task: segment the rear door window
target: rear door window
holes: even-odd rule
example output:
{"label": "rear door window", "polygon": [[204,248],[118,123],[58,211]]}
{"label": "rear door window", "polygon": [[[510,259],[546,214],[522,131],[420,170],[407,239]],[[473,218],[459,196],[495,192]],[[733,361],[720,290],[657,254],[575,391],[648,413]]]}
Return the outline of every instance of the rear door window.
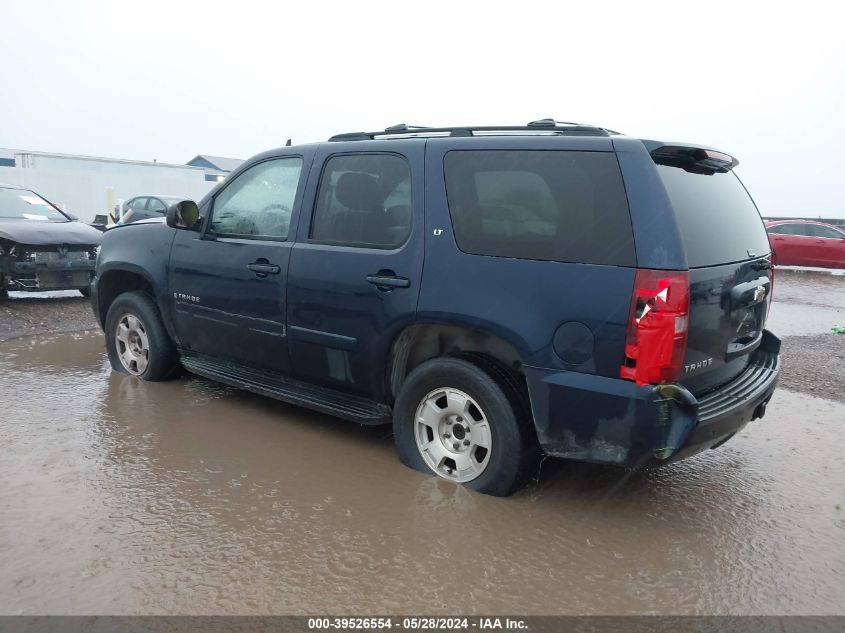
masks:
{"label": "rear door window", "polygon": [[410,169],[405,159],[397,155],[387,154],[352,154],[332,157],[326,162],[320,183],[310,235],[310,239],[315,242],[338,245],[388,249],[398,248],[407,240],[411,230],[411,180]]}
{"label": "rear door window", "polygon": [[462,251],[473,254],[526,259],[635,266],[635,253],[630,218],[620,171],[615,155],[607,152],[504,150],[460,150],[447,153],[444,165],[449,208],[456,241]]}
{"label": "rear door window", "polygon": [[674,166],[657,164],[657,169],[670,199],[678,222],[689,266],[693,268],[742,261],[769,253],[771,249],[759,212],[745,188],[733,172],[697,173]]}
{"label": "rear door window", "polygon": [[832,239],[840,239],[844,237],[843,234],[832,228],[820,225],[811,225],[813,229],[813,233],[816,237]]}

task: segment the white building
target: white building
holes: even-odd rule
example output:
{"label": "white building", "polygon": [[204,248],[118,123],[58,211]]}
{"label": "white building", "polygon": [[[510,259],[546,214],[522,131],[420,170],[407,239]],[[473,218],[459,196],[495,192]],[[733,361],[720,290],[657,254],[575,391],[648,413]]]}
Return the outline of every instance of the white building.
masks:
{"label": "white building", "polygon": [[164,163],[83,156],[0,148],[0,182],[19,185],[32,189],[63,209],[73,213],[83,222],[92,222],[95,216],[111,213],[118,202],[140,195],[158,195],[177,196],[198,200],[214,186],[226,172],[216,168],[212,178],[207,177],[208,169],[201,166],[168,164]]}

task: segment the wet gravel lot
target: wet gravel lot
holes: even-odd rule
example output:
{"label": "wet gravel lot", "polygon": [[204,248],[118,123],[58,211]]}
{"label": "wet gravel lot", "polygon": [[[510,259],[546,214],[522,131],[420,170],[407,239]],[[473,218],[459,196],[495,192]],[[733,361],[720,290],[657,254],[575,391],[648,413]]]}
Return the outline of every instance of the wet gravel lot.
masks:
{"label": "wet gravel lot", "polygon": [[[489,498],[403,468],[395,457],[389,430],[360,427],[188,376],[169,383],[150,384],[110,372],[99,332],[18,337],[0,345],[0,614],[257,613],[760,614],[842,614],[845,603],[845,455],[841,439],[845,416],[843,363],[845,336],[830,334],[830,326],[845,325],[845,278],[787,273],[778,276],[770,328],[784,338],[784,378],[764,420],[754,422],[722,448],[660,470],[632,475],[616,469],[547,460],[537,481],[510,499]],[[82,298],[44,303],[44,311],[89,308]],[[34,310],[16,297],[0,310],[0,336],[10,312]]]}
{"label": "wet gravel lot", "polygon": [[0,300],[0,341],[25,335],[49,332],[70,332],[98,328],[89,300],[81,296],[78,291],[57,291],[40,293],[11,292],[8,300]]}

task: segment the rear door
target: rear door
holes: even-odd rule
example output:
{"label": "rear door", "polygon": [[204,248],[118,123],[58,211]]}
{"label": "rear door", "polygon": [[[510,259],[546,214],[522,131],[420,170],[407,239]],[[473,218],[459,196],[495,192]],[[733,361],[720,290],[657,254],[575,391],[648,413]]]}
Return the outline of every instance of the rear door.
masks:
{"label": "rear door", "polygon": [[834,228],[820,224],[814,224],[812,227],[815,237],[817,246],[817,254],[818,265],[825,267],[845,267],[845,234]]}
{"label": "rear door", "polygon": [[688,342],[680,381],[696,395],[729,381],[747,366],[749,354],[759,346],[771,301],[770,244],[759,212],[745,188],[728,165],[719,168],[662,154],[654,160],[676,216],[689,268],[690,290],[690,306]]}
{"label": "rear door", "polygon": [[393,338],[415,319],[423,262],[423,164],[425,140],[403,141],[378,141],[385,151],[357,151],[361,143],[328,143],[318,150],[303,206],[303,219],[291,257],[288,290],[288,322],[292,370],[301,379],[376,399],[384,395],[386,358]]}
{"label": "rear door", "polygon": [[814,225],[807,223],[794,223],[789,225],[786,243],[786,260],[782,263],[786,265],[809,266],[821,266],[821,256],[819,248],[821,241],[815,234]]}

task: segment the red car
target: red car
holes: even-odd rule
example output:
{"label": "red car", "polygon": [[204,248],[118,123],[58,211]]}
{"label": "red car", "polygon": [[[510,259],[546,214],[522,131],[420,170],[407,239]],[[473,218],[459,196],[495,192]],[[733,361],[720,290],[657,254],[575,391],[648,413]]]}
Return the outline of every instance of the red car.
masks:
{"label": "red car", "polygon": [[835,268],[845,268],[845,230],[828,224],[806,220],[781,220],[766,222],[766,227],[774,254],[777,265],[805,266]]}

